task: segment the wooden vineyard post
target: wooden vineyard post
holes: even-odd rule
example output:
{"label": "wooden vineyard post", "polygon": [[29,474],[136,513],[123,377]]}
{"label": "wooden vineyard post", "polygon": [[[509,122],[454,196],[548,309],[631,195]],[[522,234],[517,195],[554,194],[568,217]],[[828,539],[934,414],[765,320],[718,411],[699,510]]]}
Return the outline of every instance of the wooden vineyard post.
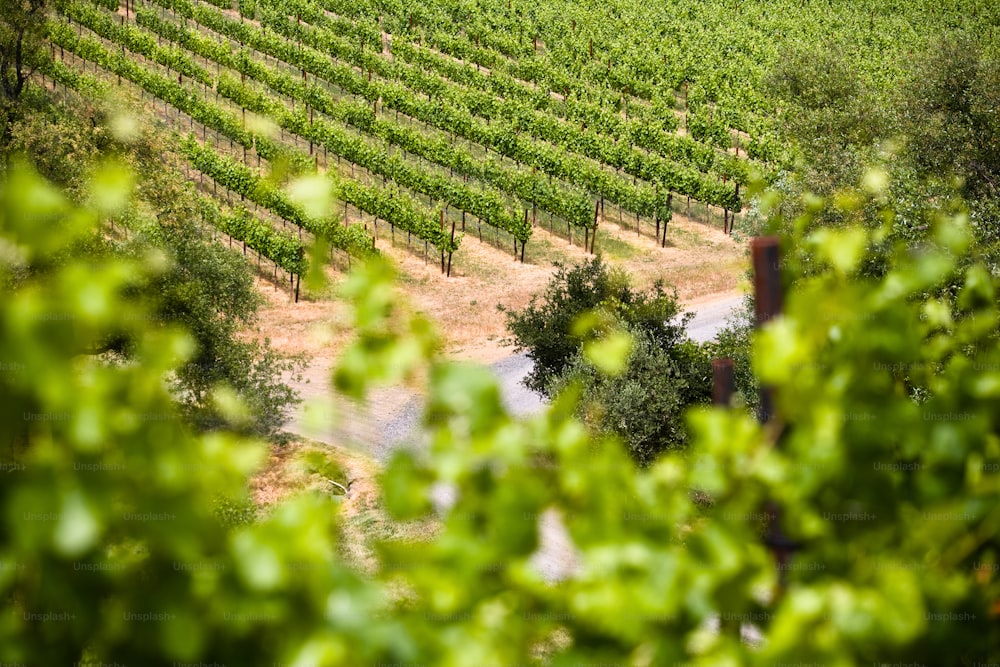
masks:
{"label": "wooden vineyard post", "polygon": [[[443,232],[445,226],[444,219],[444,210],[440,210],[440,217],[439,226],[441,231]],[[441,272],[444,273],[446,272],[445,263],[445,256],[443,248],[441,251]]]}
{"label": "wooden vineyard post", "polygon": [[525,240],[521,242],[521,247],[520,260],[523,265],[524,262],[524,257],[526,244],[526,240]]}
{"label": "wooden vineyard post", "polygon": [[456,224],[453,220],[451,230],[449,248],[447,264],[447,270],[446,277],[450,277],[451,268],[452,262],[452,257],[454,245],[454,240]]}
{"label": "wooden vineyard post", "polygon": [[739,197],[740,185],[737,181],[735,188],[735,193],[734,200],[735,198],[734,208],[730,216],[730,234],[735,222],[736,213],[741,210],[741,206],[739,201]]}
{"label": "wooden vineyard post", "polygon": [[[669,217],[668,219],[663,221],[663,228],[662,233],[661,248],[665,248],[667,231],[667,226],[669,221]],[[667,199],[667,211],[672,215],[672,201],[673,193],[669,192]]]}
{"label": "wooden vineyard post", "polygon": [[[751,245],[755,287],[756,323],[758,328],[780,314],[782,309],[782,294],[780,282],[778,238],[771,236],[754,238]],[[771,390],[767,388],[761,388],[761,423],[766,423],[770,418],[773,411]]]}
{"label": "wooden vineyard post", "polygon": [[[299,291],[301,275],[301,270],[304,265],[304,260],[305,248],[300,245],[297,250],[298,264],[300,269],[296,279],[295,292],[295,302],[297,303],[299,299]],[[332,245],[330,251],[332,260]]]}
{"label": "wooden vineyard post", "polygon": [[[780,251],[778,238],[773,236],[755,238],[751,243],[751,251],[754,276],[756,328],[760,328],[772,319],[781,314],[783,298],[780,273]],[[783,533],[781,525],[782,517],[782,508],[777,502],[769,501],[766,508],[768,519],[764,541],[774,555],[779,573],[779,594],[783,591],[787,578],[788,564],[792,555],[798,549],[798,544]],[[772,387],[762,386],[760,390],[760,407],[758,418],[761,424],[771,423],[774,415],[774,396]],[[781,444],[779,439],[776,446]]]}

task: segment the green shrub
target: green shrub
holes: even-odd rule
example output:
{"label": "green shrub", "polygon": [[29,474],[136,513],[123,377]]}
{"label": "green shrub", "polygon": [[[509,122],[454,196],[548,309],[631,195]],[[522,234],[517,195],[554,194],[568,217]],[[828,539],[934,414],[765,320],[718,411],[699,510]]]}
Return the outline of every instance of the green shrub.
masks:
{"label": "green shrub", "polygon": [[678,343],[666,350],[647,333],[639,332],[632,337],[634,341],[622,373],[613,376],[602,373],[579,349],[548,393],[554,395],[576,385],[581,392],[580,415],[602,433],[620,436],[631,456],[640,464],[648,465],[663,451],[683,447],[688,440],[683,415],[688,407],[709,401],[711,394],[711,360],[700,346],[690,340]]}
{"label": "green shrub", "polygon": [[578,351],[585,337],[573,329],[584,314],[601,311],[622,324],[649,336],[656,345],[666,349],[684,339],[684,325],[690,316],[674,321],[679,312],[676,295],[667,292],[662,283],[657,283],[648,291],[638,291],[631,286],[629,277],[623,271],[611,269],[599,255],[571,267],[560,265],[541,296],[535,295],[522,311],[507,311],[507,325],[511,335],[508,341],[518,350],[526,351],[534,366],[525,383],[530,388],[547,396],[551,386]]}

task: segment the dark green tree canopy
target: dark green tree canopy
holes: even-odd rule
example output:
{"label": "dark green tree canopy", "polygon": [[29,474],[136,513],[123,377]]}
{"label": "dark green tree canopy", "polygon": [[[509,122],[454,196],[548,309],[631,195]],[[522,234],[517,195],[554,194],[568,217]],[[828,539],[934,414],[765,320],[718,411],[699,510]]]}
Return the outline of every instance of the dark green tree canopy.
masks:
{"label": "dark green tree canopy", "polygon": [[675,294],[667,292],[663,283],[658,281],[650,290],[636,290],[625,273],[610,267],[597,255],[571,267],[557,265],[557,270],[542,294],[534,296],[524,310],[507,312],[508,328],[511,334],[509,341],[517,350],[525,350],[534,363],[534,367],[525,384],[537,392],[549,395],[551,382],[558,376],[578,351],[584,338],[574,327],[583,314],[600,311],[636,332],[647,335],[652,343],[666,350],[684,339],[684,327],[691,315],[678,317],[680,311]]}
{"label": "dark green tree canopy", "polygon": [[41,47],[46,8],[51,4],[50,0],[5,0],[0,8],[0,82],[6,101],[16,100],[23,91],[26,82],[32,73],[36,55]]}
{"label": "dark green tree canopy", "polygon": [[[535,364],[526,381],[527,386],[552,398],[567,390],[582,393],[580,415],[599,432],[621,436],[630,454],[640,464],[647,465],[665,450],[683,447],[687,436],[681,415],[689,406],[706,402],[711,394],[709,350],[687,339],[684,328],[692,315],[681,313],[675,292],[668,292],[661,281],[648,290],[635,290],[628,275],[607,265],[599,255],[570,267],[560,266],[540,297],[534,297],[524,310],[507,313],[511,341],[518,349],[525,350]],[[608,376],[592,358],[605,352],[585,353],[585,343],[614,336],[616,331],[629,333],[634,341],[620,373]]]}

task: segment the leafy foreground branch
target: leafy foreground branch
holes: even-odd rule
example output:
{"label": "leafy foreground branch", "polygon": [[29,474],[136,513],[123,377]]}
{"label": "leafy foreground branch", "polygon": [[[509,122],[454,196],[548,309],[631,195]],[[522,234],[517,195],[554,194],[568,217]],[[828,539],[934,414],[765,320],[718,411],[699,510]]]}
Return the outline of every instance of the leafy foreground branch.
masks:
{"label": "leafy foreground branch", "polygon": [[[102,224],[64,253],[80,262],[104,267],[110,258],[159,257],[164,269],[139,279],[129,296],[148,304],[147,322],[152,326],[178,326],[192,335],[195,351],[170,374],[171,387],[188,421],[204,431],[233,423],[221,413],[212,396],[217,385],[228,385],[247,402],[247,419],[240,425],[245,434],[273,438],[285,422],[287,407],[297,402],[297,394],[282,378],[294,378],[301,369],[301,360],[282,356],[266,341],[242,334],[255,326],[262,300],[246,257],[216,241],[205,223],[213,224],[283,263],[287,270],[300,271],[308,267],[301,255],[301,243],[248,217],[239,207],[226,214],[184,182],[178,163],[170,159],[170,139],[149,126],[136,125],[119,113],[126,103],[110,98],[94,102],[72,98],[55,101],[45,91],[34,85],[22,96],[4,163],[23,155],[73,202],[105,198],[128,201],[113,213],[102,213]],[[98,344],[85,348],[128,364],[135,344],[127,331],[111,332]],[[106,184],[92,180],[93,172],[107,162],[109,154],[128,166],[133,179],[113,177]],[[16,280],[47,281],[46,274],[60,263],[29,266]]]}
{"label": "leafy foreground branch", "polygon": [[[73,258],[72,249],[99,221],[100,208],[75,209],[25,168],[13,168],[0,189],[0,369],[0,444],[7,477],[0,489],[0,588],[10,612],[0,626],[0,661],[29,664],[214,662],[230,664],[349,665],[384,663],[475,665],[614,663],[647,665],[812,663],[842,665],[870,662],[945,664],[981,663],[1000,650],[995,618],[1000,476],[1000,353],[997,349],[996,280],[967,254],[969,233],[961,216],[943,220],[916,262],[907,250],[892,255],[879,280],[856,274],[876,231],[846,230],[788,239],[787,255],[805,252],[827,267],[798,282],[786,311],[755,339],[754,365],[761,380],[776,387],[781,429],[763,430],[744,412],[703,408],[689,414],[689,447],[639,470],[615,441],[592,438],[574,416],[575,397],[561,394],[544,414],[523,422],[506,415],[494,379],[482,368],[434,359],[435,336],[426,322],[402,314],[387,268],[373,260],[347,280],[342,291],[353,304],[358,339],[343,354],[335,379],[340,390],[362,396],[374,383],[412,376],[430,360],[426,417],[432,443],[426,454],[398,453],[381,477],[386,504],[399,520],[433,515],[430,488],[443,483],[455,490],[455,505],[441,510],[442,531],[431,541],[381,544],[381,574],[365,578],[337,558],[337,506],[316,494],[297,497],[254,523],[227,527],[211,508],[242,501],[246,476],[261,460],[261,447],[222,432],[194,436],[176,419],[162,377],[190,354],[191,338],[181,330],[148,327],[130,287],[157,272],[144,258],[111,258],[99,267]],[[545,582],[531,565],[541,513],[559,512],[579,552],[579,567],[559,585]],[[784,590],[761,538],[767,498],[783,504],[785,532],[804,544],[788,568]],[[115,366],[75,354],[124,329],[137,340],[134,364]],[[754,645],[742,642],[734,626],[753,623],[763,639]],[[43,280],[14,280],[40,265],[54,266]],[[936,294],[943,284],[960,285],[953,305]],[[926,387],[917,402],[910,387]]]}

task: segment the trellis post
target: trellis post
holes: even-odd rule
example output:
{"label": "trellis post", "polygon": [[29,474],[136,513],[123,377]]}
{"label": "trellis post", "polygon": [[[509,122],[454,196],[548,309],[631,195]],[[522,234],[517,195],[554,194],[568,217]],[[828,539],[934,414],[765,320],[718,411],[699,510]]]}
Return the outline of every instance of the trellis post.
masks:
{"label": "trellis post", "polygon": [[[755,298],[755,324],[758,329],[782,313],[783,297],[780,272],[780,257],[779,238],[772,236],[754,238],[751,244],[751,251],[754,276]],[[787,579],[788,563],[799,544],[783,533],[782,522],[783,511],[780,504],[772,500],[766,504],[767,528],[764,541],[774,555],[779,572],[779,593],[784,589]],[[774,392],[772,387],[762,386],[760,390],[760,406],[758,416],[761,425],[772,422],[774,415]],[[780,446],[780,438],[775,445]]]}

